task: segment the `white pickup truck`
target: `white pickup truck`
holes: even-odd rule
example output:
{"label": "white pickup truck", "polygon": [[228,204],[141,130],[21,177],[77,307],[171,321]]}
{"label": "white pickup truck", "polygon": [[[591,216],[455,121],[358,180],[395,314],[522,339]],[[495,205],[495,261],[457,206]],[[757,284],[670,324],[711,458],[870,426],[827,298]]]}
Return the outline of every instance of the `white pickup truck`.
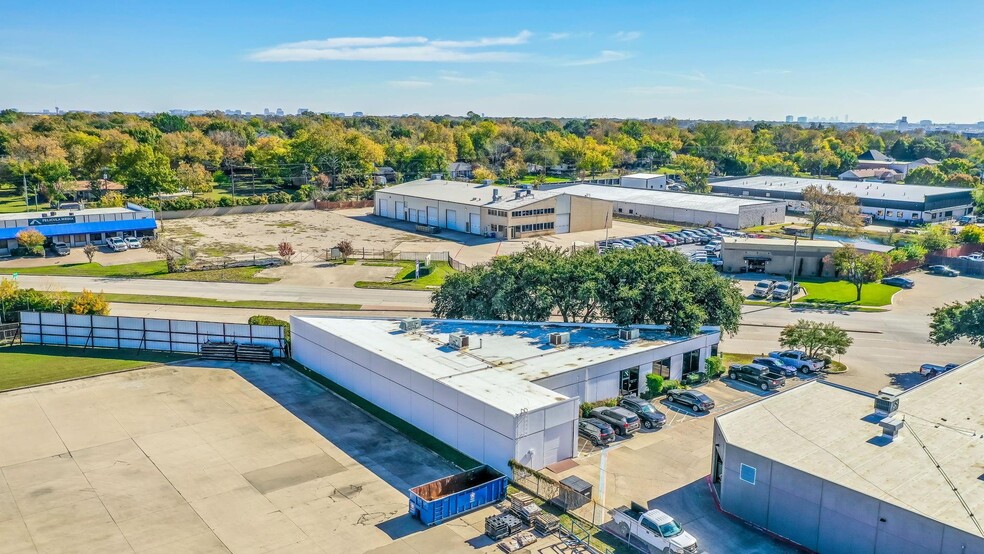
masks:
{"label": "white pickup truck", "polygon": [[640,546],[651,554],[678,553],[693,554],[698,553],[698,544],[695,538],[684,530],[673,518],[658,509],[648,510],[634,502],[628,507],[622,506],[611,511],[614,523],[620,536],[630,544],[636,546]]}
{"label": "white pickup truck", "polygon": [[825,361],[818,359],[809,357],[805,352],[798,350],[789,350],[785,351],[780,351],[770,352],[768,356],[779,360],[784,364],[796,368],[805,374],[811,373],[822,370],[825,366]]}

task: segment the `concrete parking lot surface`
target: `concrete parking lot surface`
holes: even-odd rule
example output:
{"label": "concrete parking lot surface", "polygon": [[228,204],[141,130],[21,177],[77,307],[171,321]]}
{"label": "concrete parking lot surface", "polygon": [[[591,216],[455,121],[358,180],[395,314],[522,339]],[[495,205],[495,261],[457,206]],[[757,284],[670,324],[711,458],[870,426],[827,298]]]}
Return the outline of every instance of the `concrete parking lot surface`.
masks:
{"label": "concrete parking lot surface", "polygon": [[0,552],[371,552],[491,552],[496,548],[482,536],[480,513],[429,530],[407,516],[406,488],[455,472],[455,468],[433,453],[417,446],[290,369],[264,365],[199,362],[116,374],[0,394]]}
{"label": "concrete parking lot surface", "polygon": [[[604,449],[587,447],[577,459],[578,465],[555,476],[558,480],[574,474],[594,485],[593,499],[610,509],[633,502],[666,511],[696,537],[705,553],[765,553],[794,552],[798,550],[718,510],[705,479],[711,469],[711,453],[714,417],[778,392],[765,393],[747,384],[724,379],[703,385],[699,388],[715,401],[716,407],[711,413],[695,413],[688,408],[664,401],[656,406],[667,415],[667,424],[662,430],[649,431],[643,430]],[[787,389],[806,382],[796,378],[788,380]]]}

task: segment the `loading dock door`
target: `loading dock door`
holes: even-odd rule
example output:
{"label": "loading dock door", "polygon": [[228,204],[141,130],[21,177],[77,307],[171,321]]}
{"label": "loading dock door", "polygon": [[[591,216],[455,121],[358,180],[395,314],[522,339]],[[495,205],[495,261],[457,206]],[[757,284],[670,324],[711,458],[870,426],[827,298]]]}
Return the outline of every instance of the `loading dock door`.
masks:
{"label": "loading dock door", "polygon": [[389,210],[389,201],[386,199],[379,199],[379,215],[383,217],[391,217]]}
{"label": "loading dock door", "polygon": [[405,202],[401,201],[397,201],[395,205],[396,206],[395,211],[394,217],[399,220],[405,220],[406,218]]}
{"label": "loading dock door", "polygon": [[439,219],[438,208],[434,207],[428,206],[426,211],[427,223],[428,225],[436,227],[439,226]]}
{"label": "loading dock door", "polygon": [[408,213],[408,221],[415,223],[417,223],[418,217],[418,210],[410,208],[407,213]]}
{"label": "loading dock door", "polygon": [[558,214],[555,226],[555,233],[566,233],[570,232],[570,214],[569,213],[565,214]]}
{"label": "loading dock door", "polygon": [[476,213],[470,213],[469,216],[469,232],[473,234],[481,234],[480,214]]}
{"label": "loading dock door", "polygon": [[457,225],[456,210],[446,210],[446,226],[448,229],[457,230]]}

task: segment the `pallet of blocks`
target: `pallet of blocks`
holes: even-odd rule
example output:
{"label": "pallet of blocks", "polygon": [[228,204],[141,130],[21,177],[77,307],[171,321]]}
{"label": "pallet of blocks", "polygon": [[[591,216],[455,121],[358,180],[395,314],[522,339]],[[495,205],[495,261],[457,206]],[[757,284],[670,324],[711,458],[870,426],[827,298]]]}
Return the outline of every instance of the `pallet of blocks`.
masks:
{"label": "pallet of blocks", "polygon": [[528,531],[523,531],[515,536],[499,543],[499,547],[506,552],[514,552],[531,544],[535,543],[537,539],[535,535]]}
{"label": "pallet of blocks", "polygon": [[521,519],[524,523],[531,524],[532,520],[537,514],[541,512],[541,508],[535,503],[533,497],[524,493],[517,493],[510,498],[510,511],[515,515]]}
{"label": "pallet of blocks", "polygon": [[509,513],[494,515],[486,518],[485,523],[486,535],[493,540],[498,540],[508,536],[522,529],[524,525],[520,519],[514,515]]}
{"label": "pallet of blocks", "polygon": [[542,511],[533,517],[532,524],[536,531],[544,535],[550,534],[556,531],[559,527],[559,519],[553,515]]}

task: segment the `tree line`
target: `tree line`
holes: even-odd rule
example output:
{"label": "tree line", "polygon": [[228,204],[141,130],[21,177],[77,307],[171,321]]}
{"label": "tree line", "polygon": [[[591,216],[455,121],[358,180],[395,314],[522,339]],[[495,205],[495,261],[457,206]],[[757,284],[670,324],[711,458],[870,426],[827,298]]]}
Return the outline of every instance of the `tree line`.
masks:
{"label": "tree line", "polygon": [[24,181],[53,195],[59,194],[59,182],[108,178],[126,184],[128,196],[146,197],[182,189],[198,193],[208,192],[216,181],[230,181],[241,168],[272,183],[297,187],[303,184],[337,187],[367,186],[376,167],[390,166],[402,181],[446,171],[449,163],[459,161],[470,163],[475,179],[491,178],[509,181],[529,175],[542,180],[547,168],[562,165],[573,175],[595,175],[614,170],[667,169],[692,191],[707,191],[709,175],[833,175],[854,167],[858,156],[869,149],[880,149],[900,159],[928,157],[944,161],[937,167],[915,170],[913,179],[931,184],[979,185],[978,173],[984,159],[984,144],[952,133],[874,131],[862,126],[844,129],[761,123],[710,122],[682,123],[675,120],[553,119],[484,118],[472,113],[465,117],[337,117],[315,113],[270,118],[227,116],[218,112],[184,117],[163,113],[147,118],[131,114],[70,112],[62,115],[32,115],[0,110],[0,181],[20,186]]}
{"label": "tree line", "polygon": [[739,325],[743,295],[736,281],[722,276],[709,265],[693,263],[676,251],[653,248],[614,250],[601,255],[593,249],[569,252],[536,243],[518,254],[497,257],[489,262],[448,276],[442,287],[432,294],[436,317],[493,320],[547,321],[555,313],[567,322],[611,321],[619,325],[640,324],[667,325],[672,333],[686,335],[695,334],[702,325],[716,325],[728,332],[735,333]]}
{"label": "tree line", "polygon": [[0,323],[17,322],[19,311],[58,312],[82,315],[109,315],[109,305],[102,293],[97,293],[84,289],[81,293],[57,292],[45,292],[30,288],[22,290],[14,280],[4,278],[0,280]]}

